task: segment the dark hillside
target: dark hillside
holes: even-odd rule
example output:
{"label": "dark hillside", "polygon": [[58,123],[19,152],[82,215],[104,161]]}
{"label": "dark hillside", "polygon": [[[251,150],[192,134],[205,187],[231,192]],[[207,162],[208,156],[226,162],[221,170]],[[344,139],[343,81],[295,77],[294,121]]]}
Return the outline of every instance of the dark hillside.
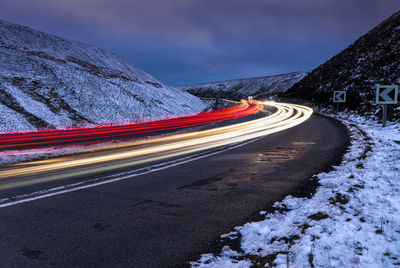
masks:
{"label": "dark hillside", "polygon": [[[361,112],[373,112],[376,110],[375,99],[375,91],[378,84],[385,85],[394,84],[396,85],[400,83],[400,12],[397,12],[356,41],[351,45],[328,61],[312,71],[304,79],[293,85],[287,92],[280,94],[285,97],[298,98],[311,101],[322,106],[327,106],[332,104],[332,99],[333,91],[338,90],[347,90],[347,108]],[[400,117],[399,106],[395,106],[393,111],[396,117]]]}

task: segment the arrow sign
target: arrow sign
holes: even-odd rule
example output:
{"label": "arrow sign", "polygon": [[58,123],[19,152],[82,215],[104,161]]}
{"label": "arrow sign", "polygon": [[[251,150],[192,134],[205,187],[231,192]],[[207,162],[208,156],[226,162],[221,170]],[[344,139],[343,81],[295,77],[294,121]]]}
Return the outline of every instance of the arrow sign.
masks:
{"label": "arrow sign", "polygon": [[333,98],[333,102],[340,102],[338,103],[346,102],[346,91],[334,91]]}
{"label": "arrow sign", "polygon": [[391,85],[387,86],[378,86],[376,92],[376,104],[397,104],[398,90],[398,86],[394,85]]}

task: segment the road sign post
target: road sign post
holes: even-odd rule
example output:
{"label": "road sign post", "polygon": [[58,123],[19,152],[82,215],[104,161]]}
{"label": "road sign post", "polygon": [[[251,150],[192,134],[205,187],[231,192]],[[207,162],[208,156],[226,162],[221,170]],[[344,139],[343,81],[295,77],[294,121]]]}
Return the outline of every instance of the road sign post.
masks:
{"label": "road sign post", "polygon": [[337,105],[337,113],[339,110],[339,104],[342,103],[346,102],[346,91],[334,91],[333,98],[333,102],[335,103],[336,101]]}
{"label": "road sign post", "polygon": [[387,115],[387,104],[384,104],[383,107],[383,127],[386,127]]}
{"label": "road sign post", "polygon": [[383,104],[383,117],[382,115],[383,127],[387,126],[386,125],[387,117],[387,104],[397,104],[398,100],[398,86],[396,85],[379,85],[378,87],[377,85],[376,96],[376,104]]}

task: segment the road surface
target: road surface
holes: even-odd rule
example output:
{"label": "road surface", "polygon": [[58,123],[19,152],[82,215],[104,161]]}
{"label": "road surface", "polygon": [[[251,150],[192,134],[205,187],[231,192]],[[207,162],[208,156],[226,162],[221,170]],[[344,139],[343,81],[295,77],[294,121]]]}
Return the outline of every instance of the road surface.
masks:
{"label": "road surface", "polygon": [[[10,206],[0,208],[0,231],[1,235],[0,254],[0,267],[175,267],[186,266],[188,261],[197,259],[201,253],[205,253],[218,247],[218,239],[219,235],[229,232],[236,226],[244,223],[254,218],[258,211],[270,209],[273,203],[290,194],[308,191],[311,176],[329,167],[332,161],[338,161],[348,142],[347,132],[344,127],[331,120],[313,115],[308,121],[295,127],[260,138],[246,145],[200,159],[150,173],[144,173],[131,178]],[[10,194],[9,189],[4,194]]]}

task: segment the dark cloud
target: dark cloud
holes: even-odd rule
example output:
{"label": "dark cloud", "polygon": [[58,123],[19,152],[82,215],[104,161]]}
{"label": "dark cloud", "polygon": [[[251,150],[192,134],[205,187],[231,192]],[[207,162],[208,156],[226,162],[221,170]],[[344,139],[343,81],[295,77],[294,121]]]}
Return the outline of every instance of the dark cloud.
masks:
{"label": "dark cloud", "polygon": [[0,16],[14,22],[27,25],[71,39],[81,41],[106,48],[128,59],[165,82],[173,85],[250,76],[266,75],[299,70],[309,70],[324,62],[377,24],[400,8],[400,1],[396,0],[231,0],[150,0],[143,1],[113,0],[2,0],[0,4]]}

